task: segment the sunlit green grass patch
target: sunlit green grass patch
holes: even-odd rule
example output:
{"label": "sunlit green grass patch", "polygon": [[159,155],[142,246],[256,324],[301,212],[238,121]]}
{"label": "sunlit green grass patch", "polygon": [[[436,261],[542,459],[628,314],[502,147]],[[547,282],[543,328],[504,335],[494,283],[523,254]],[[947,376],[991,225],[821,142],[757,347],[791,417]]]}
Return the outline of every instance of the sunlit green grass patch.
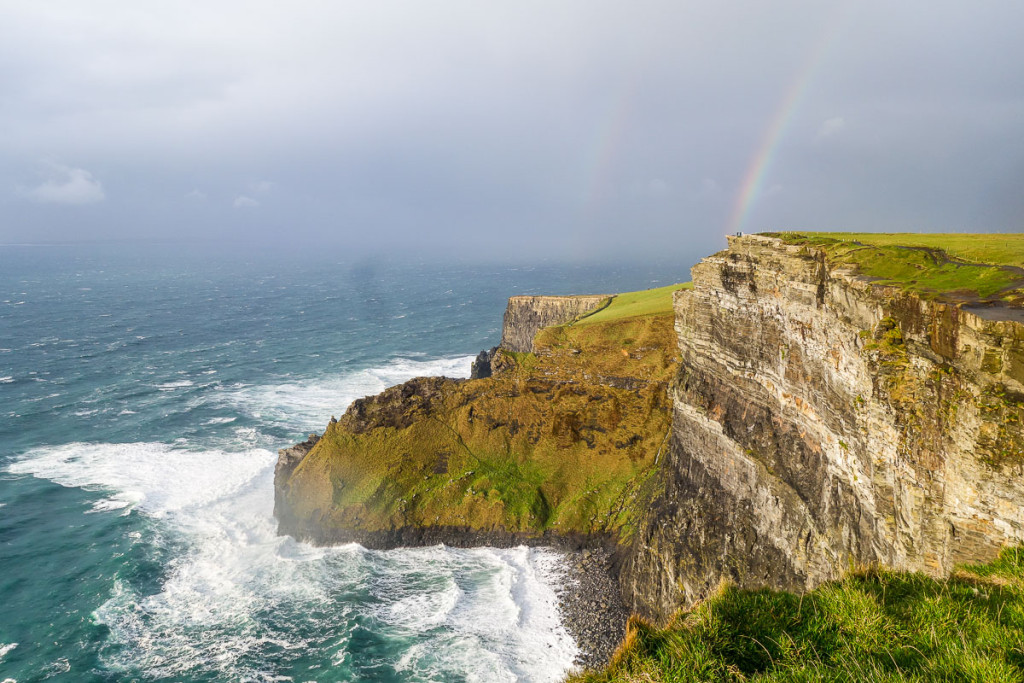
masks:
{"label": "sunlit green grass patch", "polygon": [[692,288],[692,282],[675,284],[658,288],[624,293],[615,295],[609,305],[587,316],[582,317],[576,324],[590,324],[606,322],[632,317],[667,314],[672,312],[672,295],[675,291]]}
{"label": "sunlit green grass patch", "polygon": [[907,234],[863,233],[775,233],[789,244],[807,245],[823,250],[833,265],[854,267],[860,274],[875,278],[879,284],[889,284],[927,296],[943,296],[947,298],[1018,299],[1024,286],[1024,274],[1019,269],[1024,260],[1024,235]]}
{"label": "sunlit green grass patch", "polygon": [[984,264],[1024,267],[1024,234],[1020,233],[855,233],[829,232],[807,232],[802,234],[812,237],[818,237],[846,241],[858,242],[864,245],[883,246],[921,247],[942,250],[950,256],[969,262]]}
{"label": "sunlit green grass patch", "polygon": [[968,681],[989,682],[1024,681],[1024,548],[1008,548],[992,563],[961,568],[948,580],[935,580],[920,574],[882,570],[855,572],[840,581],[827,583],[803,596],[772,590],[743,590],[727,586],[688,612],[679,613],[667,628],[659,628],[638,619],[631,621],[626,638],[607,670],[572,676],[572,683],[613,683],[669,681]]}

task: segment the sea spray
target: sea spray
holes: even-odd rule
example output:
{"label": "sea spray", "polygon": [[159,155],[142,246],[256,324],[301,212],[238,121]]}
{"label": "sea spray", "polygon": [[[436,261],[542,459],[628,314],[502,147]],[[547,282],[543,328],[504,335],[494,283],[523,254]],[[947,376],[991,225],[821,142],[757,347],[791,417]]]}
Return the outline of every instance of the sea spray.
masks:
{"label": "sea spray", "polygon": [[112,596],[94,615],[111,632],[101,658],[112,671],[177,678],[262,678],[303,664],[319,667],[317,655],[331,650],[330,659],[345,663],[353,678],[398,675],[404,680],[448,678],[487,681],[551,681],[570,666],[577,649],[559,622],[555,594],[548,582],[554,577],[552,552],[539,549],[454,549],[441,546],[378,552],[352,545],[319,549],[276,535],[272,511],[272,454],[259,450],[239,453],[177,450],[161,444],[70,444],[31,452],[8,468],[13,473],[31,473],[65,485],[98,490],[97,510],[116,510],[129,504],[141,516],[147,538],[165,538],[178,545],[170,573],[154,593],[128,579],[117,579]]}
{"label": "sea spray", "polygon": [[4,308],[5,335],[0,353],[0,606],[0,679],[30,680],[51,673],[76,682],[126,679],[225,680],[559,680],[574,655],[551,599],[559,555],[538,549],[417,549],[377,553],[354,546],[317,548],[274,535],[271,479],[275,451],[322,430],[332,415],[340,416],[352,400],[419,375],[468,376],[470,356],[498,341],[506,298],[512,294],[618,291],[676,277],[677,263],[661,271],[554,264],[517,268],[450,263],[380,263],[368,270],[328,252],[305,254],[291,262],[279,253],[225,258],[193,251],[81,245],[64,249],[0,249],[0,300],[28,303]]}

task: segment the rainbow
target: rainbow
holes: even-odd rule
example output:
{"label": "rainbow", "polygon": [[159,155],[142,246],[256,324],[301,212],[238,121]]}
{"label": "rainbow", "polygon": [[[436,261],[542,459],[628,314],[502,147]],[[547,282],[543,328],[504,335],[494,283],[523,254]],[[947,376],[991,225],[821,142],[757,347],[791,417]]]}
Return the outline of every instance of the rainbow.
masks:
{"label": "rainbow", "polygon": [[[822,33],[812,47],[806,59],[789,86],[768,125],[754,154],[749,163],[733,205],[727,225],[727,235],[741,231],[761,190],[768,170],[777,153],[785,132],[802,102],[811,84],[824,61],[824,57],[842,23],[839,17],[834,15],[828,23],[829,29]],[[837,13],[842,10],[842,3],[837,8]]]}
{"label": "rainbow", "polygon": [[631,114],[633,97],[633,83],[631,83],[615,98],[596,127],[595,143],[584,162],[584,183],[581,195],[582,214],[587,218],[592,217],[597,211],[602,199],[608,194],[611,181],[612,170],[622,144]]}

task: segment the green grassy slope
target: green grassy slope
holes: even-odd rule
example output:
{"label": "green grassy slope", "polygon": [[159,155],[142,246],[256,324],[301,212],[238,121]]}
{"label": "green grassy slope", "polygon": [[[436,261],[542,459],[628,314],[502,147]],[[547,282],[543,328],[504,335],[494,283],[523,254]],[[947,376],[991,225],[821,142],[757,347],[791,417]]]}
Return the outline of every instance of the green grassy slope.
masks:
{"label": "green grassy slope", "polygon": [[861,274],[874,278],[881,284],[895,285],[923,296],[961,302],[1002,301],[1017,304],[1024,303],[1024,272],[1020,264],[1024,263],[1024,235],[911,234],[859,233],[772,233],[788,243],[811,246],[823,250],[832,264],[854,266]]}
{"label": "green grassy slope", "polygon": [[885,246],[921,247],[942,250],[954,258],[976,263],[1020,267],[1024,267],[1024,234],[1016,233],[983,234],[977,233],[859,233],[807,232],[802,234],[812,237],[819,237],[858,242],[865,245]]}
{"label": "green grassy slope", "polygon": [[1024,680],[1024,548],[1005,549],[998,559],[989,564],[963,567],[948,580],[937,581],[918,574],[879,570],[853,573],[841,581],[828,583],[803,596],[770,590],[748,591],[725,587],[690,611],[681,613],[664,629],[633,619],[622,645],[606,671],[573,676],[570,683],[618,683],[706,681],[784,682],[789,681],[971,681],[1001,683]]}
{"label": "green grassy slope", "polygon": [[692,283],[680,283],[663,287],[615,295],[609,305],[581,318],[575,325],[587,325],[638,316],[672,314],[672,293],[678,290],[692,288]]}

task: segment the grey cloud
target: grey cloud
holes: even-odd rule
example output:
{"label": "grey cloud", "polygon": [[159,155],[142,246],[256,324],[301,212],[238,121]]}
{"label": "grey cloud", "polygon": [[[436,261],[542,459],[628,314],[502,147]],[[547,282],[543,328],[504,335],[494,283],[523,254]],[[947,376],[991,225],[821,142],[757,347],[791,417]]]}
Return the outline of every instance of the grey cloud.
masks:
{"label": "grey cloud", "polygon": [[[0,31],[0,186],[24,185],[38,158],[66,159],[101,176],[110,198],[89,210],[97,214],[89,225],[25,201],[0,202],[0,239],[135,236],[140,230],[189,238],[245,235],[248,240],[329,240],[366,249],[397,244],[449,252],[505,253],[512,230],[526,254],[534,237],[559,254],[620,253],[624,233],[637,253],[718,246],[740,193],[762,154],[765,162],[742,229],[750,231],[785,227],[1024,230],[1016,188],[1024,162],[1024,52],[1015,30],[1024,23],[1024,4],[999,0],[968,6],[958,2],[760,2],[599,1],[463,3],[187,2],[160,4],[54,2],[6,3]],[[181,200],[199,187],[209,200]]]}
{"label": "grey cloud", "polygon": [[238,209],[255,208],[261,205],[259,201],[248,196],[242,195],[236,197],[233,203],[234,208]]}
{"label": "grey cloud", "polygon": [[845,128],[846,124],[845,118],[841,117],[832,117],[822,122],[817,131],[817,139],[823,139],[837,134]]}
{"label": "grey cloud", "polygon": [[30,200],[42,203],[76,205],[97,203],[105,200],[105,193],[101,182],[85,169],[71,167],[51,162],[43,165],[46,179],[36,186],[29,188],[21,188],[21,194]]}

